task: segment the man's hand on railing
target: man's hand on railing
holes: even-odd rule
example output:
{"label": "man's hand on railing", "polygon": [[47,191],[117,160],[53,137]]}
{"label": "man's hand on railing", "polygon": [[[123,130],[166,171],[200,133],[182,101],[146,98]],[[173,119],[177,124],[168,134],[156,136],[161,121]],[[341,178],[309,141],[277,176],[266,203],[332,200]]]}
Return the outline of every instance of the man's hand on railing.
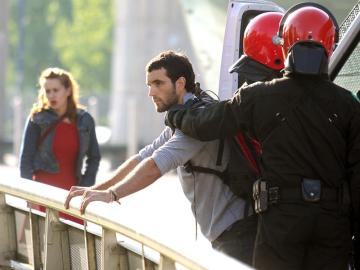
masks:
{"label": "man's hand on railing", "polygon": [[100,201],[104,202],[109,203],[114,201],[113,194],[109,191],[111,190],[88,190],[84,192],[83,195],[81,202],[80,211],[81,214],[84,214],[86,208],[90,202],[96,201]]}
{"label": "man's hand on railing", "polygon": [[71,199],[78,196],[82,196],[85,192],[86,191],[91,189],[88,187],[76,186],[72,186],[68,194],[64,204],[65,208],[68,210]]}
{"label": "man's hand on railing", "polygon": [[99,190],[91,189],[91,187],[73,186],[72,186],[65,201],[64,206],[68,210],[71,199],[78,196],[82,196],[80,208],[80,214],[84,214],[86,208],[89,203],[93,201],[102,201],[108,203],[112,202],[118,199],[116,197],[116,194],[114,199],[114,192],[108,189],[106,190]]}

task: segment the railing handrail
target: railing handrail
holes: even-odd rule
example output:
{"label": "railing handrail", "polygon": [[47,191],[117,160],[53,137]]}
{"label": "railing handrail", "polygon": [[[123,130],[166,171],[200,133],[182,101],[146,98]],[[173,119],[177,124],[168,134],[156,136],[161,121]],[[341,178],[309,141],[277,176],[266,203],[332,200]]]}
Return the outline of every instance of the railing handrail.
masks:
{"label": "railing handrail", "polygon": [[[190,269],[230,269],[227,267],[236,267],[236,269],[250,269],[245,266],[215,251],[208,251],[212,254],[203,254],[190,246],[185,250],[185,255],[156,240],[117,221],[118,219],[114,218],[114,213],[110,211],[104,211],[104,205],[99,203],[90,204],[87,208],[85,214],[81,215],[79,210],[80,204],[80,198],[75,198],[71,201],[69,209],[65,209],[63,204],[69,191],[63,189],[41,183],[20,178],[10,180],[3,178],[0,181],[0,192],[18,197],[30,202],[42,205],[55,210],[60,211],[99,225],[110,230],[117,232],[138,242],[156,251],[174,261]],[[111,210],[112,205],[108,205]],[[220,262],[221,266],[218,265]]]}

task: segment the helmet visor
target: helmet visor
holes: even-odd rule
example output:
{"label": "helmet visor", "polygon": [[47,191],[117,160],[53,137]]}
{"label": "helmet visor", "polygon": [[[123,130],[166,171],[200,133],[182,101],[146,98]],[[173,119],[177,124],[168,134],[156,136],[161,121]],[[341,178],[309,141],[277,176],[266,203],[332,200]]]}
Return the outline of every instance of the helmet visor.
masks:
{"label": "helmet visor", "polygon": [[280,77],[280,71],[276,71],[256,61],[245,55],[243,55],[229,68],[229,72],[231,73],[235,72],[239,74],[239,76],[243,78],[246,82],[250,83],[258,81],[263,81],[270,80],[277,77]]}

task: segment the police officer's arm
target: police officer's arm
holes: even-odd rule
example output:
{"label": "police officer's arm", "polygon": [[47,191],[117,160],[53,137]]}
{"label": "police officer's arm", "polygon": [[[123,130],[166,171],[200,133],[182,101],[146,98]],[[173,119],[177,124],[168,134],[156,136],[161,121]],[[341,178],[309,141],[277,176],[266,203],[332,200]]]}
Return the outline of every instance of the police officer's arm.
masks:
{"label": "police officer's arm", "polygon": [[172,110],[167,113],[166,119],[170,126],[178,128],[187,135],[200,140],[207,141],[225,137],[227,136],[236,134],[240,130],[246,130],[248,126],[248,121],[250,118],[252,108],[251,101],[252,97],[251,92],[249,89],[244,88],[230,100],[224,101],[204,107],[196,108],[191,108],[176,110]]}

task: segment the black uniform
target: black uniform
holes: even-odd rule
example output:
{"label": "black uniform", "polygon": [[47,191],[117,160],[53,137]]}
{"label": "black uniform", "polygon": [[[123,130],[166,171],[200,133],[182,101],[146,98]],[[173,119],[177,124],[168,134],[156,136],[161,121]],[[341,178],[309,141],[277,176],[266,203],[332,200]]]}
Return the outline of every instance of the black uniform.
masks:
{"label": "black uniform", "polygon": [[[261,163],[263,168],[262,174],[269,186],[279,188],[278,200],[264,212],[260,216],[255,252],[254,266],[259,269],[348,269],[348,264],[351,242],[350,226],[347,203],[346,183],[350,183],[355,211],[359,209],[360,171],[360,107],[350,92],[319,76],[302,76],[289,73],[282,78],[263,83],[257,83],[244,88],[231,101],[224,101],[202,110],[186,110],[168,113],[168,122],[180,129],[185,133],[200,140],[210,140],[234,134],[240,130],[248,132],[261,143],[262,149]],[[302,183],[308,179],[321,181],[321,199],[316,202],[306,202],[302,197]]]}

